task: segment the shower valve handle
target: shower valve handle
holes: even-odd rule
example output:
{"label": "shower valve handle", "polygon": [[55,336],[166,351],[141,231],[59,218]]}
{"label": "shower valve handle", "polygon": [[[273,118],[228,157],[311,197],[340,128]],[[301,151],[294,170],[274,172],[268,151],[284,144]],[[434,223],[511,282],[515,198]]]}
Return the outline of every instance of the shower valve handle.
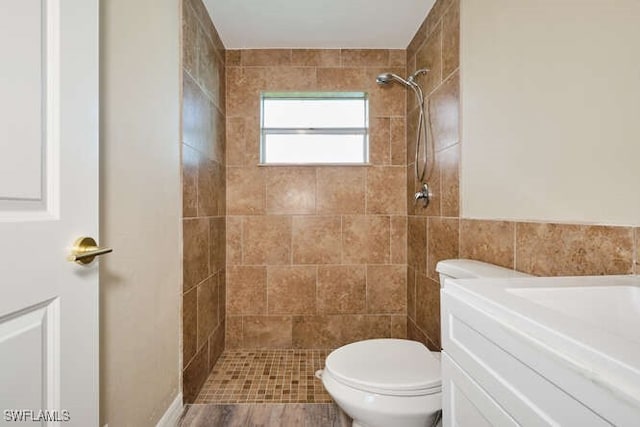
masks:
{"label": "shower valve handle", "polygon": [[423,206],[425,209],[428,205],[432,196],[432,195],[427,184],[423,183],[421,188],[420,191],[416,192],[414,198],[415,196],[415,201],[416,205],[421,199],[423,202]]}

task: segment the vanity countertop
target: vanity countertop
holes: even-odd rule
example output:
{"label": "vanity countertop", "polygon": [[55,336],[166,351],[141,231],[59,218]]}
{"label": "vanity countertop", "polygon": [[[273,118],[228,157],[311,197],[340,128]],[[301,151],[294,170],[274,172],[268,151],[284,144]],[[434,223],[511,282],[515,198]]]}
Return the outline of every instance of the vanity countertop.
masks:
{"label": "vanity countertop", "polygon": [[587,276],[583,277],[537,277],[498,279],[447,279],[442,290],[443,294],[448,294],[468,303],[497,321],[510,333],[524,337],[546,354],[550,355],[591,381],[640,407],[640,276]]}

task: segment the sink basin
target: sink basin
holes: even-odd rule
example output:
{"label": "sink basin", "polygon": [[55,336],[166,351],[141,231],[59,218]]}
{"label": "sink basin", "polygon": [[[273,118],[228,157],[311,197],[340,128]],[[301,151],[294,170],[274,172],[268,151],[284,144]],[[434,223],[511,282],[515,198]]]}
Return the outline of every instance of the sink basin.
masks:
{"label": "sink basin", "polygon": [[610,333],[624,337],[640,343],[640,331],[637,327],[640,316],[640,286],[596,286],[586,287],[578,286],[576,287],[547,287],[525,288],[510,288],[504,289],[508,292],[537,304],[588,323],[597,328],[605,330]]}

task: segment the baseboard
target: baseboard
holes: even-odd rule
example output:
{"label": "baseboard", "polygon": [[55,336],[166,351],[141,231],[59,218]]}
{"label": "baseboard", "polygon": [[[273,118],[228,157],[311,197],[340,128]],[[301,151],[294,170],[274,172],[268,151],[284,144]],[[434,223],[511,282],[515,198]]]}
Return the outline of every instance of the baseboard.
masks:
{"label": "baseboard", "polygon": [[183,408],[183,398],[182,393],[179,393],[169,407],[163,416],[159,421],[155,427],[176,427],[180,418],[182,414]]}

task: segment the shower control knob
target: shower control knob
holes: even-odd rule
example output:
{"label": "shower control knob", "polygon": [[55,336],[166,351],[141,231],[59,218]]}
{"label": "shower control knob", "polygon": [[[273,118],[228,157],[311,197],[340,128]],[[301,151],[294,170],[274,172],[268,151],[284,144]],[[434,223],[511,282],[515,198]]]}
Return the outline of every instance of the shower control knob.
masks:
{"label": "shower control knob", "polygon": [[423,206],[425,209],[428,205],[432,196],[432,195],[427,184],[423,183],[421,188],[420,191],[416,192],[415,195],[415,201],[416,205],[421,199],[423,202]]}

